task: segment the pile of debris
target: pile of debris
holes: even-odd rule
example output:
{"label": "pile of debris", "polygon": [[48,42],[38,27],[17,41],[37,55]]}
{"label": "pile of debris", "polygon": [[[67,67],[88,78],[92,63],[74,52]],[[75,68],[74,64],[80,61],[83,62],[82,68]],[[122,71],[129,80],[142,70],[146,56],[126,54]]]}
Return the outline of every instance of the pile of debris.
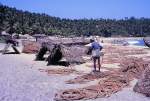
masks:
{"label": "pile of debris", "polygon": [[147,96],[148,97],[150,97],[150,67],[146,68],[142,76],[143,77],[139,79],[133,90],[136,92],[141,93]]}
{"label": "pile of debris", "polygon": [[37,53],[39,50],[41,46],[39,43],[32,41],[28,41],[30,40],[26,41],[22,41],[23,47],[23,48],[22,52],[25,53]]}

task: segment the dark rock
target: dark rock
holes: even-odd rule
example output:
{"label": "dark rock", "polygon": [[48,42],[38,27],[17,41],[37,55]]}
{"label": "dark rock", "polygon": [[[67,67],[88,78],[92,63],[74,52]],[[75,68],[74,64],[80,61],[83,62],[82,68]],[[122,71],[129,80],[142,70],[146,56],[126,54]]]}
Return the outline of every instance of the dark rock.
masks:
{"label": "dark rock", "polygon": [[143,74],[141,79],[139,79],[133,90],[136,92],[141,93],[147,96],[148,97],[150,97],[150,67],[146,68]]}

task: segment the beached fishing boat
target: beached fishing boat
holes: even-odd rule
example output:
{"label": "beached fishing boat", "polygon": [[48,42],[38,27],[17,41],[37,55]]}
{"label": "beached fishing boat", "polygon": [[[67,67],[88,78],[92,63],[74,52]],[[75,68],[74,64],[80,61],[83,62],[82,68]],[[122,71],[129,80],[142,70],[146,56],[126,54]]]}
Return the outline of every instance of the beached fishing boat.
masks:
{"label": "beached fishing boat", "polygon": [[150,47],[150,38],[148,36],[147,38],[143,38],[143,40],[146,46]]}

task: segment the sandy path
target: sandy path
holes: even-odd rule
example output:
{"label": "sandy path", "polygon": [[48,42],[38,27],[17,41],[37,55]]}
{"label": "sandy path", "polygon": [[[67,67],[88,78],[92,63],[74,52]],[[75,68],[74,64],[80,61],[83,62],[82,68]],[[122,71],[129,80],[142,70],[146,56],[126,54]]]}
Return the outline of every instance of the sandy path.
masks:
{"label": "sandy path", "polygon": [[[1,87],[0,94],[0,101],[51,101],[53,100],[49,98],[52,98],[54,93],[54,89],[58,88],[56,84],[57,81],[58,83],[63,80],[56,79],[52,79],[52,77],[49,77],[38,72],[38,71],[31,68],[31,61],[30,63],[26,57],[26,60],[24,60],[22,56],[18,56],[10,55],[6,56],[6,55],[4,56],[0,56],[0,62],[1,60],[0,67],[0,89]],[[7,60],[8,61],[3,61],[3,60]],[[50,85],[48,84],[49,82],[50,84]],[[54,86],[49,86],[52,85]],[[53,94],[51,94],[52,92]]]}
{"label": "sandy path", "polygon": [[[79,84],[74,85],[70,85],[65,83],[66,80],[72,79],[77,76],[74,74],[68,75],[70,76],[52,75],[49,76],[45,73],[39,72],[38,68],[52,68],[52,66],[46,66],[46,62],[38,61],[33,61],[35,57],[35,55],[33,54],[9,54],[3,55],[0,53],[0,97],[0,101],[53,101],[53,100],[55,93],[62,89],[68,89],[70,88],[83,87],[88,85],[77,85]],[[4,45],[2,44],[0,44],[0,50],[3,49]],[[56,68],[58,67],[53,67]]]}
{"label": "sandy path", "polygon": [[34,55],[27,55],[23,54],[21,55],[0,55],[0,89],[1,87],[0,94],[0,101],[53,101],[54,96],[57,91],[61,89],[76,87],[78,85],[66,85],[64,81],[71,79],[75,76],[74,75],[70,76],[51,75],[49,77],[46,73],[42,73],[38,71],[38,69],[37,65],[43,67],[41,66],[45,66],[46,63],[42,62],[37,62],[36,64],[33,60]]}

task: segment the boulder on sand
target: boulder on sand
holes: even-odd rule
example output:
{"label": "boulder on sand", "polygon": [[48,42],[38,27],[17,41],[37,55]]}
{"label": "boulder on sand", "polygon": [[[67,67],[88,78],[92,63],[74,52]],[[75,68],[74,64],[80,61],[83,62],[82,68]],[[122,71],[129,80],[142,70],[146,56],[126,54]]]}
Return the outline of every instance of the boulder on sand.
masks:
{"label": "boulder on sand", "polygon": [[136,92],[141,93],[147,96],[148,97],[150,97],[150,66],[147,68],[146,68],[143,74],[141,79],[139,79],[133,90]]}
{"label": "boulder on sand", "polygon": [[48,63],[47,65],[54,64],[52,65],[58,64],[58,63],[62,58],[63,56],[60,45],[55,45],[53,49],[47,59]]}

